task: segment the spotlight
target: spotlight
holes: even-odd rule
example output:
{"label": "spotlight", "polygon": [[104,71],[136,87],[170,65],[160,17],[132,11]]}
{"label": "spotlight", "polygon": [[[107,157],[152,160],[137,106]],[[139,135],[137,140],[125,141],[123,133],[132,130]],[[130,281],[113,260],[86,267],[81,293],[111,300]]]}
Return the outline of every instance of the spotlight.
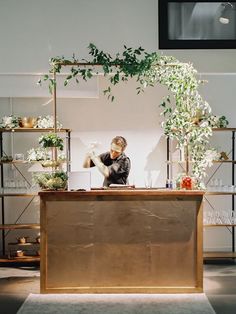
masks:
{"label": "spotlight", "polygon": [[220,23],[225,24],[229,24],[229,20],[230,21],[228,17],[222,16],[219,18]]}
{"label": "spotlight", "polygon": [[223,8],[221,14],[219,18],[219,22],[223,24],[229,24],[230,20],[230,14],[232,9],[233,11],[233,7],[234,8],[232,3],[228,2],[224,3],[222,3]]}

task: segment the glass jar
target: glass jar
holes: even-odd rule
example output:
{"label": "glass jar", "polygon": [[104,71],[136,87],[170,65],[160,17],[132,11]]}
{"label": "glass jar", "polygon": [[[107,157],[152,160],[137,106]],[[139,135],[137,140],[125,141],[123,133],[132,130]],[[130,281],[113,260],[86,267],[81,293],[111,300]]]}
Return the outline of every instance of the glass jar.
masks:
{"label": "glass jar", "polygon": [[193,190],[195,185],[194,182],[194,178],[190,176],[185,175],[187,176],[183,176],[180,181],[180,188],[183,189],[189,190]]}

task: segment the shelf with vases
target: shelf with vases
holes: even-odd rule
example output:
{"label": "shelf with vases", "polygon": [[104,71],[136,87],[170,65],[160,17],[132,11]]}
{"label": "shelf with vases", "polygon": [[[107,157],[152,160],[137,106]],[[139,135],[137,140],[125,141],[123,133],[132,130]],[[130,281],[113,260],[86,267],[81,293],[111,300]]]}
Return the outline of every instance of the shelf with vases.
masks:
{"label": "shelf with vases", "polygon": [[[19,217],[25,212],[36,197],[38,197],[38,190],[33,187],[26,174],[25,176],[26,166],[34,164],[40,164],[44,168],[45,172],[54,172],[56,168],[60,169],[66,165],[66,172],[70,171],[70,152],[71,130],[68,128],[56,128],[58,129],[50,128],[18,127],[16,128],[0,128],[0,174],[1,178],[0,197],[2,205],[1,213],[2,221],[0,227],[2,238],[1,240],[2,244],[2,256],[6,256],[7,252],[5,249],[7,244],[6,237],[9,232],[13,232],[14,230],[27,229],[40,229],[40,225],[38,223],[32,224],[25,223],[19,225]],[[18,136],[17,139],[22,137],[22,133],[34,133],[31,135],[37,136],[43,133],[47,135],[46,133],[64,133],[62,139],[65,143],[65,158],[60,158],[52,149],[52,155],[49,162],[46,157],[45,160],[32,160],[24,159],[24,156],[18,159],[12,152],[12,156],[6,154],[3,149],[4,139],[3,141],[3,136]],[[8,203],[9,197],[14,198],[26,198],[20,211],[17,210],[18,217],[14,218],[14,224],[5,224],[5,216],[6,206],[10,209]],[[10,260],[25,261],[34,261],[35,259],[40,260],[39,256],[35,257],[34,256],[30,257],[26,256],[20,257],[17,256]],[[8,180],[3,177],[6,171],[11,172],[13,168],[17,175],[12,176],[14,179],[10,176]],[[13,204],[16,208],[17,203],[13,200]],[[20,174],[20,179],[16,179],[14,178]],[[10,244],[9,248],[13,247],[13,244]],[[27,243],[26,248],[30,245]],[[11,240],[10,243],[15,242]],[[17,231],[15,231],[16,235]]]}
{"label": "shelf with vases", "polygon": [[22,248],[23,247],[16,247],[12,246],[9,250],[8,253],[8,257],[7,255],[8,260],[14,259],[19,260],[31,259],[38,260],[40,259],[40,249],[37,245],[37,247],[30,246]]}
{"label": "shelf with vases", "polygon": [[11,246],[24,246],[22,247],[27,246],[25,247],[39,245],[41,244],[38,242],[28,242],[24,243],[14,242],[9,242],[8,245]]}
{"label": "shelf with vases", "polygon": [[8,259],[19,259],[19,258],[24,260],[26,258],[35,259],[35,258],[39,259],[40,253],[40,243],[38,242],[27,242],[23,243],[17,242],[10,242],[12,243],[8,243]]}
{"label": "shelf with vases", "polygon": [[9,255],[8,260],[21,261],[27,261],[31,262],[36,261],[40,261],[40,256],[36,255],[26,255],[22,256],[19,256],[21,257],[15,256],[10,256]]}
{"label": "shelf with vases", "polygon": [[[231,209],[233,214],[235,210],[235,197],[236,193],[235,178],[235,166],[236,162],[235,149],[235,136],[236,128],[213,128],[213,132],[229,132],[229,135],[231,135],[231,143],[230,148],[231,156],[229,157],[227,153],[221,152],[221,159],[213,161],[216,169],[211,176],[208,181],[209,182],[218,170],[224,164],[229,164],[231,168],[231,184],[229,185],[215,184],[210,184],[208,189],[205,194],[205,199],[211,208],[214,209],[215,203],[213,206],[212,200],[216,202],[216,198],[213,196],[220,196],[224,197],[231,198]],[[218,219],[216,222],[204,224],[204,227],[209,228],[226,228],[230,231],[231,235],[231,251],[211,252],[204,252],[204,259],[225,258],[236,258],[235,245],[235,230],[236,224],[226,220],[222,221],[227,223],[222,223]]]}
{"label": "shelf with vases", "polygon": [[[67,161],[70,160],[70,138],[71,130],[67,128],[44,128],[25,127],[21,126],[16,128],[0,128],[0,150],[1,154],[0,158],[1,180],[0,196],[2,204],[2,225],[1,223],[0,228],[2,235],[2,259],[0,256],[0,262],[40,262],[39,243],[35,242],[22,244],[10,240],[10,244],[5,241],[7,234],[16,230],[16,235],[18,230],[31,229],[40,230],[40,223],[18,223],[19,217],[15,219],[13,224],[5,224],[5,198],[11,197],[28,198],[29,200],[19,214],[22,215],[38,194],[38,191],[32,188],[31,184],[24,174],[25,169],[24,165],[28,166],[32,164],[39,163],[49,171],[55,169],[55,162],[51,161],[50,165],[42,161],[34,161],[24,160],[24,157],[18,159],[13,156],[7,156],[3,149],[3,135],[8,133],[8,137],[18,133],[18,137],[23,136],[20,134],[27,133],[39,134],[42,133],[64,133],[63,139],[66,143],[66,158],[57,162],[58,169],[64,163],[67,167],[67,171],[70,171],[70,163]],[[7,169],[14,169],[22,176],[21,180],[16,181],[14,180],[9,180],[9,184],[4,178],[5,171],[10,171]],[[23,256],[17,256],[18,254],[15,249],[23,251]],[[4,251],[7,243],[8,247],[8,253]],[[7,168],[11,166],[12,164],[12,168]]]}
{"label": "shelf with vases", "polygon": [[0,230],[8,230],[25,229],[40,229],[40,224],[36,223],[29,223],[25,224],[0,224]]}
{"label": "shelf with vases", "polygon": [[[40,242],[38,241],[29,241],[24,243],[16,242],[12,242],[8,243],[8,246],[13,248],[8,250],[8,254],[6,257],[5,255],[0,257],[0,263],[17,262],[39,262],[40,260]],[[28,223],[26,224],[8,224],[0,225],[0,229],[5,230],[28,230],[33,229],[37,230],[40,229],[40,224],[36,223]],[[22,256],[17,256],[17,250],[19,250],[19,248],[22,253]],[[29,248],[33,248],[33,252],[29,251],[29,249]],[[28,249],[28,250],[23,251],[22,250],[23,248]],[[14,246],[16,249],[13,250]]]}

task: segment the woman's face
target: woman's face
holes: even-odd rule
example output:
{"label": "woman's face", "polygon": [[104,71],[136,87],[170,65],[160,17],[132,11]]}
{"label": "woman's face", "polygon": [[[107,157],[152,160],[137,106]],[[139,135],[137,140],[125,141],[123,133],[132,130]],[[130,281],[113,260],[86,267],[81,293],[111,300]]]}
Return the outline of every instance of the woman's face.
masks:
{"label": "woman's face", "polygon": [[110,157],[111,159],[115,159],[119,157],[122,153],[123,151],[122,147],[114,143],[111,144],[110,153]]}

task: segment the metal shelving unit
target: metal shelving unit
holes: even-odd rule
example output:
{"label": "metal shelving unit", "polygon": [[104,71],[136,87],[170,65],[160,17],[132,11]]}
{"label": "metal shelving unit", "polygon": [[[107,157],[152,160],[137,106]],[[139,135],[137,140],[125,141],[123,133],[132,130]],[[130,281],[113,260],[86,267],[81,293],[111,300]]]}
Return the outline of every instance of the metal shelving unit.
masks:
{"label": "metal shelving unit", "polygon": [[[19,219],[28,207],[35,197],[37,197],[37,193],[27,193],[25,192],[19,193],[19,191],[14,192],[14,191],[9,192],[8,189],[4,189],[4,165],[7,164],[13,165],[19,172],[21,174],[17,167],[21,164],[31,163],[25,161],[14,160],[10,162],[0,162],[0,167],[1,189],[0,193],[1,203],[1,218],[2,222],[0,225],[0,229],[2,233],[2,258],[0,258],[0,262],[18,261],[28,262],[37,261],[41,260],[39,256],[30,256],[14,257],[6,256],[6,234],[13,230],[26,229],[40,229],[40,223],[33,223],[21,224],[17,223]],[[13,224],[5,224],[5,201],[6,197],[29,197],[30,199],[28,203],[23,210],[17,219]],[[52,132],[56,131],[52,128],[48,129],[32,128],[16,128],[14,129],[0,129],[0,157],[3,157],[4,153],[3,148],[3,133],[22,133],[26,132],[35,133]],[[59,133],[66,133],[66,155],[67,161],[70,161],[71,157],[70,153],[71,129],[64,129],[55,130]],[[70,162],[67,162],[67,171],[70,172]]]}
{"label": "metal shelving unit", "polygon": [[[228,229],[231,233],[231,252],[204,252],[204,258],[206,259],[223,258],[236,258],[235,245],[235,229],[236,225],[234,224],[207,224],[203,226],[208,228],[211,227],[224,227]],[[236,128],[214,128],[213,131],[216,132],[230,132],[232,136],[231,141],[231,152],[232,150],[231,160],[227,160],[217,161],[214,163],[219,163],[218,167],[209,180],[210,181],[211,179],[215,174],[221,165],[225,163],[225,164],[230,163],[232,164],[231,169],[231,183],[233,187],[235,184],[235,166],[236,162],[235,157],[235,136]],[[231,196],[231,208],[233,213],[235,210],[235,199],[236,191],[231,192],[223,191],[207,191],[205,195],[206,200],[208,200],[208,196],[216,196],[220,195],[225,196]]]}
{"label": "metal shelving unit", "polygon": [[[204,258],[208,259],[219,258],[236,258],[235,245],[235,230],[236,224],[208,224],[203,226],[208,228],[215,227],[224,227],[228,229],[231,233],[231,252],[204,252]],[[235,136],[236,128],[213,128],[213,132],[230,132],[232,136],[231,141],[231,148],[232,154],[230,160],[218,160],[213,162],[217,164],[217,168],[215,172],[214,172],[212,176],[216,173],[219,168],[224,164],[231,164],[231,183],[233,187],[235,184],[235,166],[236,162],[235,153]],[[171,175],[172,169],[171,171],[172,164],[176,164],[183,165],[183,170],[187,161],[172,161],[170,156],[171,152],[170,147],[171,146],[169,137],[167,139],[167,180],[171,180]],[[224,191],[207,191],[205,194],[205,199],[208,200],[208,197],[221,195],[222,196],[231,197],[231,205],[232,211],[235,211],[235,201],[236,189],[234,192]],[[212,177],[208,180],[210,181]],[[191,164],[191,160],[189,163]]]}

